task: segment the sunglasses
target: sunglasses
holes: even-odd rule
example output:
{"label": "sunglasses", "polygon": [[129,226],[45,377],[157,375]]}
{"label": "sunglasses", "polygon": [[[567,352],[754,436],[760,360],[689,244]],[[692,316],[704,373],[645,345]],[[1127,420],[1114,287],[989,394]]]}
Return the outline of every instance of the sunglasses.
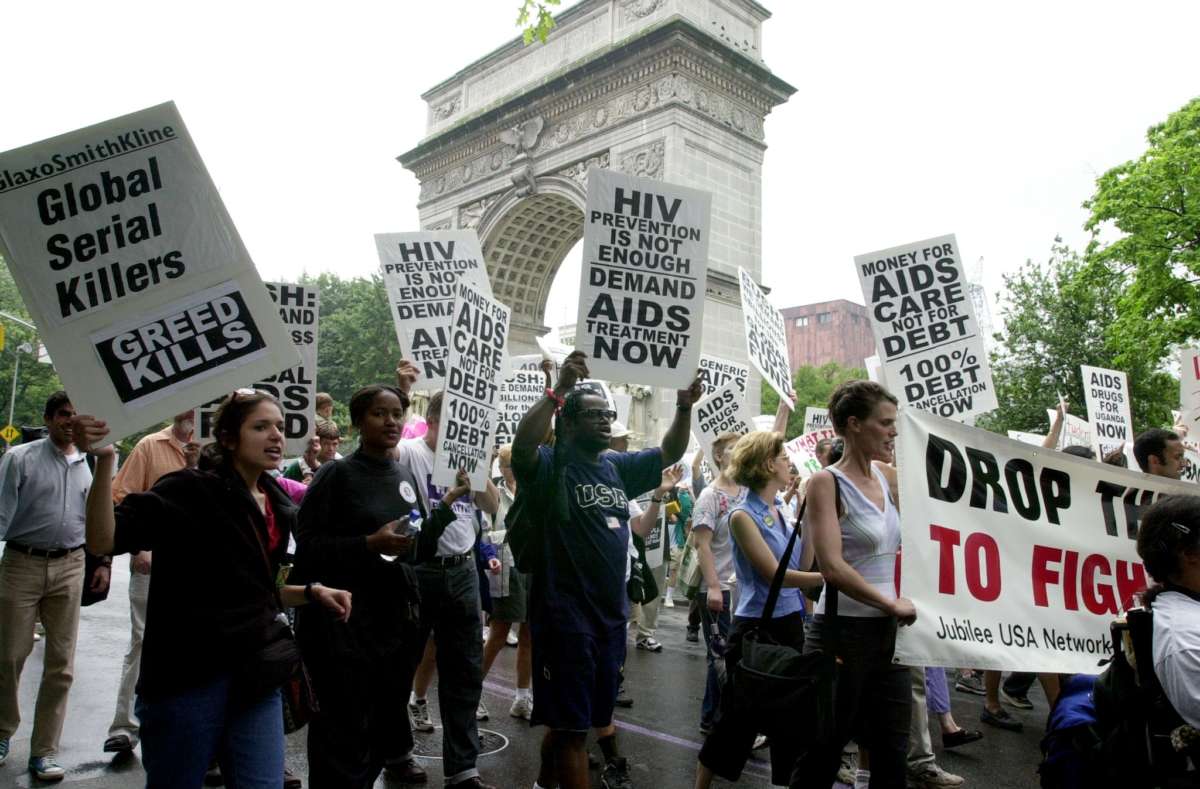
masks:
{"label": "sunglasses", "polygon": [[616,420],[618,416],[616,410],[606,409],[592,408],[579,411],[579,417],[583,419],[602,419],[610,422]]}

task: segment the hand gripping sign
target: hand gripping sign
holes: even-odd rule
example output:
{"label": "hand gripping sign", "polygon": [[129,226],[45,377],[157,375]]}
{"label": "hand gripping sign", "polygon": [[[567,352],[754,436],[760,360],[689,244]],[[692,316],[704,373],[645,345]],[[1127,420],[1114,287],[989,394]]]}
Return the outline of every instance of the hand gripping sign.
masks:
{"label": "hand gripping sign", "polygon": [[0,249],[77,410],[104,418],[115,441],[259,378],[297,364],[298,355],[173,103],[168,103],[0,154]]}
{"label": "hand gripping sign", "polygon": [[491,298],[492,290],[477,236],[473,230],[454,230],[380,234],[375,236],[385,286],[392,305],[392,312],[402,357],[414,362],[421,374],[416,383],[417,390],[428,392],[438,391],[443,387],[449,354],[449,323],[457,294],[456,287],[459,281],[469,282],[481,295]]}
{"label": "hand gripping sign", "polygon": [[457,471],[463,469],[469,473],[472,490],[483,490],[490,475],[500,397],[499,390],[508,365],[506,359],[510,317],[509,308],[479,291],[469,283],[459,282],[448,327],[450,353],[445,381],[440,430],[436,447],[432,476],[432,484],[453,488]]}
{"label": "hand gripping sign", "polygon": [[1136,552],[1137,511],[1163,496],[1194,493],[1193,484],[1151,476],[1011,440],[912,408],[899,409],[897,452],[903,553],[900,592],[916,604],[917,623],[899,630],[894,659],[900,664],[1059,673],[1096,673],[1098,661],[1110,656],[1109,624],[1149,580]]}
{"label": "hand gripping sign", "polygon": [[628,176],[611,170],[589,169],[580,296],[575,345],[587,354],[589,370],[600,379],[672,388],[686,388],[698,368],[705,296],[711,200],[709,193],[651,179]]}
{"label": "hand gripping sign", "polygon": [[771,303],[749,273],[739,266],[739,280],[748,356],[751,363],[790,408],[794,408],[794,403],[789,393],[791,386],[791,375],[783,316]]}
{"label": "hand gripping sign", "polygon": [[876,344],[886,380],[902,403],[958,420],[995,409],[997,402],[989,366],[955,237],[949,235],[854,257],[872,323]]}

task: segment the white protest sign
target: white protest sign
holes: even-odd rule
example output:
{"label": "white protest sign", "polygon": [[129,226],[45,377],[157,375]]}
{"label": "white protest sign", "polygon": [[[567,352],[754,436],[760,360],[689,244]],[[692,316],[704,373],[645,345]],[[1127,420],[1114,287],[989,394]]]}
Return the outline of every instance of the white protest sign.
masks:
{"label": "white protest sign", "polygon": [[736,382],[731,382],[716,390],[714,394],[695,405],[692,412],[692,431],[701,445],[706,457],[712,457],[712,444],[722,434],[732,432],[741,435],[754,431],[753,414]]}
{"label": "white protest sign", "polygon": [[375,238],[383,279],[392,307],[392,314],[402,357],[417,365],[420,375],[415,385],[418,391],[433,392],[443,388],[449,354],[449,324],[457,295],[456,286],[459,281],[469,282],[475,290],[488,298],[492,297],[490,282],[477,236],[473,230],[449,230],[399,233],[376,234]]}
{"label": "white protest sign", "polygon": [[228,392],[245,382],[297,364],[297,356],[174,104],[168,103],[0,154],[0,249],[77,410],[106,420],[114,441]]}
{"label": "white protest sign", "polygon": [[791,390],[791,375],[783,316],[771,303],[765,294],[746,270],[739,266],[739,282],[748,356],[752,366],[756,369],[789,407],[794,408],[795,404],[789,394]]}
{"label": "white protest sign", "polygon": [[500,387],[494,445],[498,446],[513,442],[520,421],[528,410],[546,396],[545,391],[545,378],[542,371],[516,370],[507,378],[502,381]]}
{"label": "white protest sign", "polygon": [[1194,433],[1200,433],[1200,350],[1194,349],[1182,349],[1180,361],[1180,414],[1175,421],[1188,427],[1190,435]]}
{"label": "white protest sign", "polygon": [[900,409],[897,446],[903,555],[900,594],[913,600],[919,616],[913,626],[899,629],[894,659],[900,664],[1059,673],[1097,673],[1097,661],[1110,655],[1109,625],[1135,592],[1146,588],[1147,577],[1136,551],[1137,524],[1128,501],[1145,507],[1161,496],[1195,492],[1191,484],[1142,474],[1049,450],[1035,448],[911,408]]}
{"label": "white protest sign", "polygon": [[864,359],[864,367],[868,374],[868,379],[887,388],[887,383],[884,374],[881,360],[877,354]]}
{"label": "white protest sign", "polygon": [[828,409],[826,408],[814,406],[806,406],[803,427],[803,433],[809,433],[821,429],[832,429],[832,424]]}
{"label": "white protest sign", "polygon": [[[1060,450],[1070,446],[1082,446],[1093,448],[1094,441],[1091,424],[1083,418],[1067,413],[1064,418],[1058,444]],[[1052,427],[1056,416],[1056,410],[1047,408],[1047,416]]]}
{"label": "white protest sign", "polygon": [[450,350],[441,413],[441,424],[437,441],[431,481],[436,486],[453,487],[457,470],[466,470],[470,477],[472,490],[484,490],[490,471],[490,457],[494,447],[500,386],[507,364],[505,357],[510,323],[510,309],[485,295],[468,282],[460,282],[448,325]]}
{"label": "white protest sign", "polygon": [[1016,440],[1026,444],[1037,446],[1042,446],[1046,436],[1036,434],[1027,432],[1012,430],[1008,430],[1007,434],[1010,439]]}
{"label": "white protest sign", "polygon": [[955,237],[949,235],[854,257],[884,373],[901,403],[956,419],[993,410],[997,402],[990,369]]}
{"label": "white protest sign", "polygon": [[1124,372],[1083,365],[1081,371],[1089,422],[1093,433],[1093,447],[1096,451],[1098,460],[1124,444],[1126,449],[1132,448],[1134,437],[1130,409],[1128,382]]}
{"label": "white protest sign", "polygon": [[[278,399],[284,416],[284,430],[287,454],[294,456],[302,455],[311,436],[315,435],[315,404],[318,343],[319,295],[316,285],[300,285],[284,283],[266,283],[266,287],[300,356],[300,364],[250,384],[251,388],[268,392]],[[195,433],[197,442],[208,443],[216,438],[212,435],[213,420],[224,395],[195,409]]]}
{"label": "white protest sign", "polygon": [[602,379],[681,389],[690,385],[699,363],[705,294],[711,201],[709,193],[652,179],[629,176],[610,170],[592,168],[588,174],[579,310],[576,327],[576,347],[586,352],[590,372]]}
{"label": "white protest sign", "polygon": [[699,365],[702,390],[702,397],[708,397],[727,384],[732,382],[737,384],[740,394],[745,397],[750,370],[748,366],[709,355],[701,355]]}
{"label": "white protest sign", "polygon": [[1200,450],[1195,442],[1184,441],[1184,462],[1181,474],[1181,480],[1188,482],[1195,483],[1200,482]]}
{"label": "white protest sign", "polygon": [[822,468],[820,463],[816,456],[816,446],[823,440],[836,440],[837,436],[832,428],[822,428],[807,432],[785,443],[784,449],[793,465],[795,465],[802,479],[807,479]]}

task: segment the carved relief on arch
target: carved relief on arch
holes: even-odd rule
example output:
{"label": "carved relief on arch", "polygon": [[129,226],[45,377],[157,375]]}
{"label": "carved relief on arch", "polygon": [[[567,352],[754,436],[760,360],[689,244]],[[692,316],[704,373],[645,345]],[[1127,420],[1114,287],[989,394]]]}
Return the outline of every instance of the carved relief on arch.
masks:
{"label": "carved relief on arch", "polygon": [[665,141],[662,137],[637,147],[620,154],[620,170],[629,175],[656,178],[662,178],[665,155]]}

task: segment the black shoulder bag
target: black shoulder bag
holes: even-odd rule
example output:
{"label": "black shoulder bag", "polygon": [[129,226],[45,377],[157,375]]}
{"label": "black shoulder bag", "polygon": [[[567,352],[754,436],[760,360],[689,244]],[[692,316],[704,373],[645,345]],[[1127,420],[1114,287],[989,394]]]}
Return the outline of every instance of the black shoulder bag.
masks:
{"label": "black shoulder bag", "polygon": [[735,705],[771,726],[784,723],[794,726],[799,717],[807,720],[811,728],[806,736],[821,741],[833,724],[833,700],[837,669],[838,634],[837,591],[829,583],[823,634],[824,646],[821,651],[805,654],[791,645],[779,644],[765,628],[771,620],[799,532],[806,501],[797,518],[787,546],[780,559],[759,623],[745,632],[740,643],[740,659],[734,667],[730,681]]}

